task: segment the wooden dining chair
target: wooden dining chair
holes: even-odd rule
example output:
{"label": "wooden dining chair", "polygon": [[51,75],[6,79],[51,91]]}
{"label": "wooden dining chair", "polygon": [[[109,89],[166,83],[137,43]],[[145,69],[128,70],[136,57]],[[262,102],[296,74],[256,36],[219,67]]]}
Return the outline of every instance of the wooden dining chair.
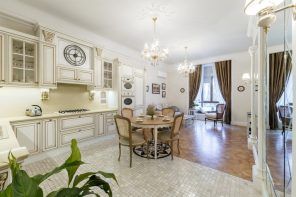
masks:
{"label": "wooden dining chair", "polygon": [[226,109],[226,105],[224,104],[217,104],[216,107],[216,111],[213,113],[206,113],[205,116],[205,122],[206,124],[207,120],[215,121],[214,122],[214,126],[216,126],[218,121],[220,121],[222,125],[223,126],[225,109]]}
{"label": "wooden dining chair", "polygon": [[130,119],[133,117],[133,109],[129,108],[122,108],[121,113],[122,116]]}
{"label": "wooden dining chair", "polygon": [[174,117],[174,120],[172,128],[171,127],[170,132],[159,132],[158,137],[159,141],[169,144],[171,148],[171,157],[173,161],[173,149],[174,141],[178,141],[177,142],[178,153],[180,154],[180,132],[183,120],[184,114],[185,113],[182,113]]}
{"label": "wooden dining chair", "polygon": [[162,115],[172,117],[176,116],[175,115],[175,110],[172,108],[163,108],[162,111]]}
{"label": "wooden dining chair", "polygon": [[148,153],[149,155],[149,143],[144,138],[142,134],[143,133],[136,132],[132,132],[131,122],[130,119],[127,118],[119,115],[115,115],[114,117],[116,125],[118,135],[119,139],[119,154],[118,161],[120,161],[121,153],[121,146],[128,146],[130,150],[130,167],[132,167],[132,153],[133,147],[142,145],[146,144],[147,146],[147,158],[149,158]]}

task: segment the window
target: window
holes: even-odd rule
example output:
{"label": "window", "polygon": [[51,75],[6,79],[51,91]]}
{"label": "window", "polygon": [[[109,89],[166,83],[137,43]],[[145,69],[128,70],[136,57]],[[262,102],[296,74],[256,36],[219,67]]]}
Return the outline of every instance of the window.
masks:
{"label": "window", "polygon": [[217,79],[215,67],[214,63],[210,63],[212,64],[206,64],[202,65],[202,74],[201,85],[199,91],[199,92],[195,101],[197,103],[203,108],[203,111],[215,111],[216,109],[216,105],[219,103],[225,103],[220,91],[219,86]]}

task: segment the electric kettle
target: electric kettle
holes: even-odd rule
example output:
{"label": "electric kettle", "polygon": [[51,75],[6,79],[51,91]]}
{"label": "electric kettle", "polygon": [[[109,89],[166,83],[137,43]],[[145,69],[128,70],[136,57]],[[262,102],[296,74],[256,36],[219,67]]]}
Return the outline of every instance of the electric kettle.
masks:
{"label": "electric kettle", "polygon": [[29,116],[33,117],[36,116],[41,116],[42,114],[42,110],[40,106],[36,105],[34,105],[30,106],[30,107],[26,109],[26,115]]}

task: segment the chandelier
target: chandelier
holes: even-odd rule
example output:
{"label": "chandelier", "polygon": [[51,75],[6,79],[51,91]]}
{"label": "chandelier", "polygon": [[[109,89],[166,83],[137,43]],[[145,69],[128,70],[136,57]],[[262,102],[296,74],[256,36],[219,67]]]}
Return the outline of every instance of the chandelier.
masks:
{"label": "chandelier", "polygon": [[195,66],[193,66],[193,64],[189,62],[188,63],[187,54],[188,56],[187,51],[187,47],[185,47],[185,58],[183,62],[184,63],[181,63],[178,67],[178,69],[177,69],[179,73],[184,74],[186,77],[189,74],[193,73],[195,70]]}
{"label": "chandelier", "polygon": [[150,45],[147,43],[145,43],[144,48],[142,51],[142,54],[143,58],[151,62],[151,65],[155,66],[159,64],[159,62],[165,60],[168,56],[168,49],[161,49],[158,39],[156,37],[156,25],[157,17],[153,17],[152,19],[154,24],[154,34],[153,41]]}

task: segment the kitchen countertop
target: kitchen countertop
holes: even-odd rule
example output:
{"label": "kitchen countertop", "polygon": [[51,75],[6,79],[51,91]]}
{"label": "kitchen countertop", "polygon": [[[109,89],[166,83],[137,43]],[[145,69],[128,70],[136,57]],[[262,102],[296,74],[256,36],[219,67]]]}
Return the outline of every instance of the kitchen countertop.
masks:
{"label": "kitchen countertop", "polygon": [[57,112],[53,113],[44,114],[41,116],[30,117],[28,116],[20,116],[14,117],[0,118],[0,127],[3,133],[5,133],[6,138],[0,139],[0,170],[2,170],[8,167],[7,160],[9,152],[11,151],[18,160],[22,160],[28,157],[29,153],[26,147],[20,147],[12,128],[10,123],[13,122],[17,122],[26,121],[33,120],[31,121],[50,118],[57,118],[65,116],[73,116],[90,114],[104,112],[116,111],[119,109],[115,108],[106,108],[108,109],[104,109],[92,110],[88,111],[79,113],[70,113],[62,114]]}
{"label": "kitchen countertop", "polygon": [[64,114],[56,112],[52,113],[43,114],[42,116],[37,116],[33,117],[27,116],[20,116],[4,118],[0,118],[0,122],[4,121],[13,122],[23,121],[34,120],[44,119],[51,118],[57,118],[65,116],[74,116],[90,114],[103,112],[116,111],[119,109],[117,108],[107,108],[105,109],[91,110],[83,112],[77,113],[66,113]]}

